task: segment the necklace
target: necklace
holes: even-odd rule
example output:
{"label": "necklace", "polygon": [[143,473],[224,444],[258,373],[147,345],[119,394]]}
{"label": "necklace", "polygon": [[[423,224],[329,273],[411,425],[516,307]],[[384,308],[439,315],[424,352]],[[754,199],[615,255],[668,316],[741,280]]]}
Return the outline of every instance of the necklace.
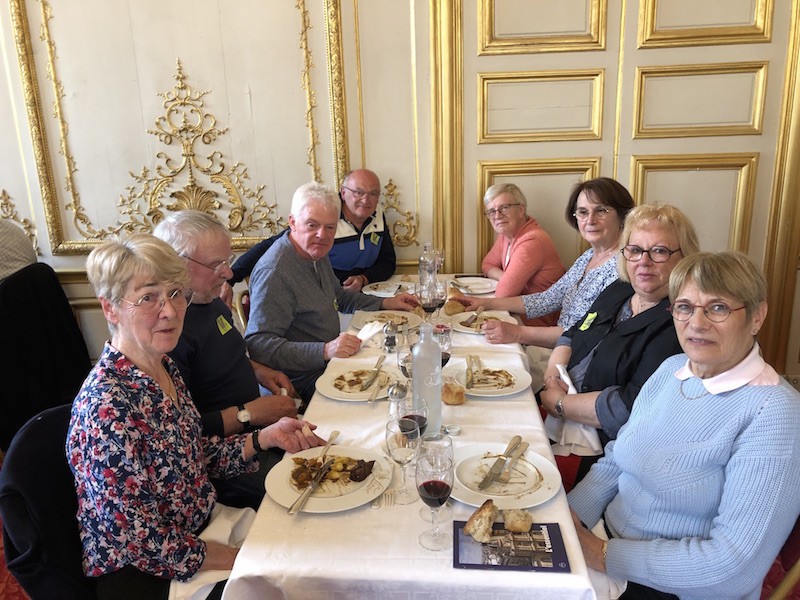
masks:
{"label": "necklace", "polygon": [[661,301],[657,301],[651,302],[645,301],[636,293],[635,296],[638,308],[637,309],[636,314],[643,312],[651,308]]}
{"label": "necklace", "polygon": [[693,396],[688,396],[684,391],[683,387],[686,380],[682,380],[680,384],[680,388],[679,389],[681,394],[685,399],[690,400],[696,400],[705,396],[710,392],[703,387],[704,390],[703,393]]}

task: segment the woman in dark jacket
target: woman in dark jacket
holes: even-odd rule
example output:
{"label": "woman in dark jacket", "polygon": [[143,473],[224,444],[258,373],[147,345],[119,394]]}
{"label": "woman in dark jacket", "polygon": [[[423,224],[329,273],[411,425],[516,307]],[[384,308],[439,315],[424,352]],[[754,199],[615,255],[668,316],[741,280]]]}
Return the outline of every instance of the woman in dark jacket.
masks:
{"label": "woman in dark jacket", "polygon": [[[628,419],[635,399],[642,385],[665,359],[681,351],[668,307],[668,286],[670,274],[681,258],[699,251],[696,232],[687,217],[675,207],[645,205],[634,208],[627,216],[621,239],[623,260],[618,262],[619,278],[601,293],[586,314],[559,339],[549,361],[540,397],[543,407],[552,415],[597,428],[602,445],[615,438],[620,428]],[[577,392],[569,395],[556,367],[565,364]],[[579,481],[597,457],[584,457],[578,475]]]}

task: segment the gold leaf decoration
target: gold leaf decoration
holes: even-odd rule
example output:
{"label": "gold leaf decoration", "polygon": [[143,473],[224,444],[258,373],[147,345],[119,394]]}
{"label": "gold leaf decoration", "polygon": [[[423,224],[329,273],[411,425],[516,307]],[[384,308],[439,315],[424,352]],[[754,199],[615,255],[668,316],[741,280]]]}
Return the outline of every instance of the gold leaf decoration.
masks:
{"label": "gold leaf decoration", "polygon": [[41,256],[42,254],[39,248],[37,236],[35,232],[35,226],[29,219],[20,217],[14,204],[11,198],[5,189],[0,189],[0,218],[12,220],[20,225],[31,242],[37,255]]}
{"label": "gold leaf decoration", "polygon": [[392,211],[397,212],[400,218],[391,225],[392,237],[395,246],[406,247],[413,245],[420,246],[417,240],[418,228],[418,220],[415,214],[409,210],[402,210],[396,185],[390,178],[384,187],[385,191],[384,196],[383,207],[385,212]]}

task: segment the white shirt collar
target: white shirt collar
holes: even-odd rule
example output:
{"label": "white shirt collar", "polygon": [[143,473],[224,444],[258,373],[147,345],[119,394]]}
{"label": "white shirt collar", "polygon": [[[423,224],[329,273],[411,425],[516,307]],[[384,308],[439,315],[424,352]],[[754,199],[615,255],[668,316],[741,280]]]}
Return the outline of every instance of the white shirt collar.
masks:
{"label": "white shirt collar", "polygon": [[[707,391],[713,394],[717,394],[734,390],[745,385],[777,385],[780,381],[778,374],[770,365],[766,363],[761,355],[758,343],[754,343],[753,347],[748,355],[739,363],[730,369],[715,376],[701,380]],[[675,373],[676,378],[682,381],[695,376],[689,366],[690,362],[687,358],[686,364]]]}

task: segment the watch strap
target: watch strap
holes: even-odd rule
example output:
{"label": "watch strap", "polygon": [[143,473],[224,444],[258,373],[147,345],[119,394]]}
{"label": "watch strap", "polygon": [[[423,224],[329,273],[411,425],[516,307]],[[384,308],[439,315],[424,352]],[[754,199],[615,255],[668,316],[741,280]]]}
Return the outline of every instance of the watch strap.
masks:
{"label": "watch strap", "polygon": [[256,451],[257,452],[261,452],[264,450],[261,446],[259,440],[259,434],[261,430],[259,429],[258,429],[252,432],[252,440],[253,446]]}

